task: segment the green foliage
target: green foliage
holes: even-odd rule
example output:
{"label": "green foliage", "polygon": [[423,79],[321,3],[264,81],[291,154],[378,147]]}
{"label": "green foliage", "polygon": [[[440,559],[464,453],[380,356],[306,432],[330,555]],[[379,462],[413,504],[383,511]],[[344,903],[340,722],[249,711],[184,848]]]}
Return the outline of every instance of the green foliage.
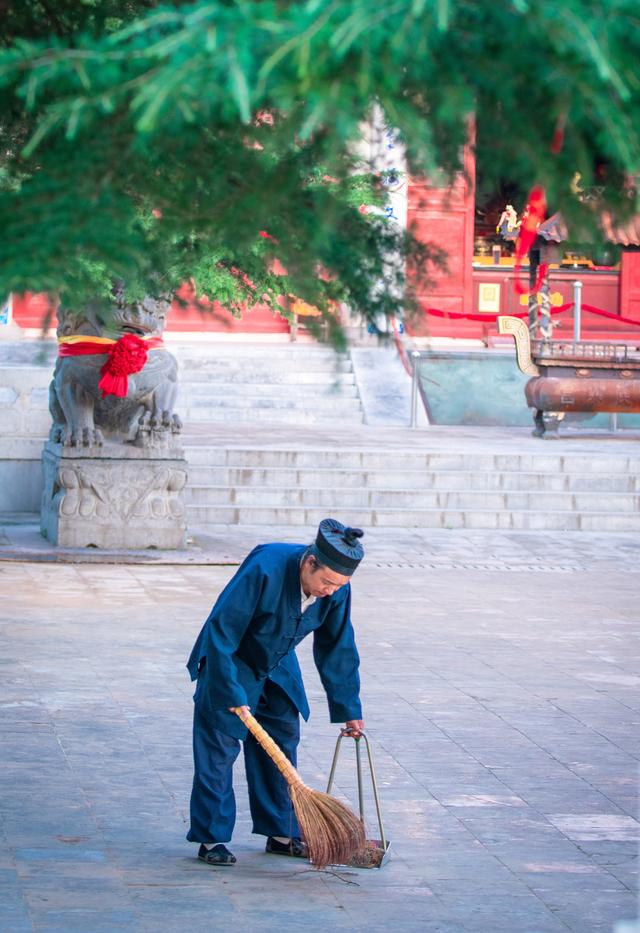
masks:
{"label": "green foliage", "polygon": [[[598,212],[572,195],[569,182],[579,170],[583,185],[603,188],[600,203],[624,214],[638,207],[624,180],[640,171],[639,34],[636,0],[562,0],[493,0],[309,0],[297,4],[266,0],[216,0],[158,6],[153,0],[10,5],[8,45],[0,54],[0,136],[6,157],[0,184],[3,242],[0,252],[0,292],[30,288],[60,292],[74,303],[102,290],[110,276],[125,279],[130,294],[175,289],[180,282],[193,279],[197,292],[236,310],[244,303],[267,302],[277,309],[280,293],[294,294],[325,309],[330,301],[345,301],[367,314],[394,313],[404,302],[399,255],[426,272],[440,256],[388,225],[378,213],[360,214],[359,204],[384,204],[384,186],[357,157],[354,144],[376,101],[404,143],[413,173],[459,172],[463,147],[473,125],[488,184],[506,177],[526,191],[534,182],[545,184],[553,209],[562,209],[579,238],[594,237]],[[562,150],[553,154],[550,143],[561,128]],[[288,272],[286,281],[273,268],[276,257]]]}
{"label": "green foliage", "polygon": [[0,0],[0,13],[2,20],[2,31],[0,42],[7,47],[19,38],[38,39],[48,39],[54,35],[71,38],[81,30],[95,36],[116,31],[137,16],[143,15],[157,4],[157,0]]}

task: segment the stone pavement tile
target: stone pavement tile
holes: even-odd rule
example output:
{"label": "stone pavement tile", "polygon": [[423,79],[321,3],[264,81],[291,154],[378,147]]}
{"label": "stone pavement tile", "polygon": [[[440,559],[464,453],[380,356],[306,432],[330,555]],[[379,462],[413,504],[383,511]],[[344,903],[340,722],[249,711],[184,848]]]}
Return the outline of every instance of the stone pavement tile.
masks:
{"label": "stone pavement tile", "polygon": [[509,843],[543,847],[557,844],[566,841],[555,827],[534,810],[528,808],[522,809],[494,807],[462,807],[456,811],[457,818],[468,832],[484,845],[500,845]]}
{"label": "stone pavement tile", "polygon": [[488,888],[483,895],[464,893],[463,885],[458,893],[440,896],[443,902],[464,925],[464,929],[472,933],[534,933],[566,933],[566,926],[549,907],[530,891],[516,896],[504,894],[495,895]]}
{"label": "stone pavement tile", "polygon": [[620,813],[603,813],[591,811],[577,814],[572,813],[554,813],[549,815],[549,819],[559,830],[576,843],[611,843],[640,842],[640,825],[635,818]]}
{"label": "stone pavement tile", "polygon": [[562,859],[554,852],[554,861],[545,861],[535,857],[536,853],[523,849],[524,860],[511,866],[513,871],[531,887],[544,886],[556,887],[565,885],[570,889],[577,886],[593,885],[597,889],[607,888],[620,889],[617,880],[610,872],[607,866],[600,866],[585,853],[576,848],[573,853],[568,852],[566,858]]}
{"label": "stone pavement tile", "polygon": [[633,840],[622,841],[602,840],[582,840],[576,843],[577,847],[589,857],[594,863],[603,865],[616,864],[635,858],[637,861],[640,856],[640,849],[637,839]]}
{"label": "stone pavement tile", "polygon": [[62,819],[40,807],[29,811],[25,808],[20,818],[12,821],[5,827],[5,838],[12,849],[17,847],[40,848],[43,844],[63,847],[67,840],[78,840],[82,843],[100,847],[102,843],[102,837],[99,833],[94,823],[87,824]]}
{"label": "stone pavement tile", "polygon": [[610,933],[615,922],[637,916],[637,897],[631,892],[621,895],[617,892],[593,891],[588,884],[581,890],[557,892],[552,893],[547,891],[541,893],[548,907],[568,928],[576,933]]}
{"label": "stone pavement tile", "polygon": [[[14,855],[18,871],[21,875],[45,874],[54,870],[61,870],[67,874],[75,874],[82,873],[86,865],[107,865],[107,856],[104,848],[89,847],[83,848],[76,846],[71,847],[60,845],[56,847],[15,847]],[[94,871],[89,867],[87,874],[94,875]]]}
{"label": "stone pavement tile", "polygon": [[33,914],[33,928],[39,933],[83,933],[118,933],[124,930],[136,930],[137,919],[133,911],[125,908],[117,908],[106,910],[94,910],[81,908],[62,910],[44,910]]}
{"label": "stone pavement tile", "polygon": [[[397,864],[407,878],[426,883],[434,892],[439,892],[442,885],[450,884],[463,886],[469,882],[473,888],[483,887],[500,892],[519,891],[521,887],[513,873],[489,852],[478,846],[474,849],[473,842],[465,846],[461,845],[453,847],[445,843],[435,846],[431,852],[418,844],[412,847],[409,840],[403,840],[397,844],[392,843],[391,852],[392,863]],[[419,865],[414,861],[417,847],[421,853]],[[379,882],[380,888],[387,886],[387,878],[382,878]],[[380,871],[385,872],[391,867],[391,862]]]}
{"label": "stone pavement tile", "polygon": [[[593,894],[604,894],[619,895],[623,900],[630,893],[630,889],[606,870],[581,871],[577,873],[576,869],[584,866],[563,863],[561,870],[549,871],[553,866],[540,864],[541,868],[548,870],[530,872],[532,871],[521,872],[519,876],[528,887],[545,900],[548,896],[557,897],[562,891],[568,895],[588,889]],[[561,867],[556,864],[557,869]]]}
{"label": "stone pavement tile", "polygon": [[519,856],[510,860],[509,868],[533,890],[548,890],[556,893],[562,890],[569,892],[588,888],[593,891],[617,892],[624,896],[633,887],[614,875],[608,866],[599,866],[583,852],[577,850],[572,854],[568,852],[563,855],[556,850],[546,852],[547,861],[543,851],[534,852],[524,849]]}
{"label": "stone pavement tile", "polygon": [[[640,875],[638,863],[638,853],[629,851],[626,855],[619,855],[600,863],[612,877],[616,878],[622,884],[630,890],[637,891],[640,887]],[[597,855],[591,854],[590,858],[597,863]]]}
{"label": "stone pavement tile", "polygon": [[[427,896],[409,887],[401,887],[388,893],[390,898],[389,906],[379,905],[373,917],[367,905],[345,904],[346,922],[342,928],[346,930],[405,930],[418,932],[423,930],[432,931],[446,931],[446,933],[461,933],[467,929],[446,906],[433,895]],[[321,930],[321,926],[314,926],[313,929]]]}
{"label": "stone pavement tile", "polygon": [[[170,929],[187,929],[192,925],[201,929],[207,918],[214,929],[213,924],[229,923],[235,927],[240,923],[240,915],[228,891],[228,884],[223,877],[211,870],[200,882],[195,884],[173,883],[155,883],[150,873],[148,884],[137,882],[128,885],[128,890],[134,910],[147,922],[155,921],[157,930]],[[253,899],[249,893],[248,898]]]}
{"label": "stone pavement tile", "polygon": [[18,880],[17,871],[12,867],[0,867],[0,890],[4,890],[5,894],[9,887],[13,887]]}
{"label": "stone pavement tile", "polygon": [[175,808],[171,807],[171,803],[168,798],[163,816],[153,817],[138,809],[134,808],[131,812],[127,811],[123,814],[102,816],[97,819],[97,823],[100,829],[101,835],[107,844],[111,843],[113,837],[122,841],[134,841],[139,830],[142,822],[144,826],[144,833],[142,838],[157,845],[166,840],[175,839],[175,832],[182,831],[175,814]]}
{"label": "stone pavement tile", "polygon": [[[402,933],[467,933],[467,929],[453,920],[444,920],[432,919],[427,916],[415,921],[409,918],[403,919],[401,925]],[[387,922],[383,922],[380,929],[392,929],[397,928],[397,924],[393,915],[392,915]],[[357,929],[352,922],[348,929],[352,930]],[[369,925],[369,929],[375,929],[373,925]]]}
{"label": "stone pavement tile", "polygon": [[86,909],[106,911],[117,909],[122,906],[123,898],[126,893],[121,879],[108,880],[96,877],[80,878],[71,874],[66,874],[40,878],[33,877],[28,885],[23,882],[25,900],[33,914],[55,910],[82,910]]}
{"label": "stone pavement tile", "polygon": [[10,931],[13,933],[33,933],[34,927],[32,922],[25,908],[18,904],[14,909],[11,905],[0,905],[0,929]]}
{"label": "stone pavement tile", "polygon": [[[343,917],[340,907],[327,907],[301,915],[298,910],[280,906],[277,910],[258,908],[242,908],[242,929],[252,933],[271,928],[297,929],[303,923],[304,929],[314,933],[320,933],[327,930],[354,931],[354,920]],[[412,929],[418,930],[422,927],[418,925]]]}
{"label": "stone pavement tile", "polygon": [[[429,884],[434,893],[440,898],[445,898],[449,904],[458,895],[483,899],[489,891],[494,896],[509,895],[515,897],[529,896],[529,889],[525,879],[520,878],[505,868],[503,868],[501,874],[493,873],[491,877],[480,875],[470,875],[463,877],[430,877]],[[430,874],[435,874],[431,869]]]}
{"label": "stone pavement tile", "polygon": [[31,922],[27,905],[19,883],[19,879],[15,868],[4,868],[0,869],[0,930],[12,931],[10,933],[31,933],[33,928]]}

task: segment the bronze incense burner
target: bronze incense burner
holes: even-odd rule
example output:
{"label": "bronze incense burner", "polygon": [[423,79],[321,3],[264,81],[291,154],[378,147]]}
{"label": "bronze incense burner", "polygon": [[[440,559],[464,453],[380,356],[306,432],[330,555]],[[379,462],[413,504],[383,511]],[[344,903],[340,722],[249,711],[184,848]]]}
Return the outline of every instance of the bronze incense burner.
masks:
{"label": "bronze incense burner", "polygon": [[512,334],[515,341],[517,362],[521,372],[532,376],[525,386],[526,403],[535,410],[533,435],[541,437],[550,429],[556,430],[565,412],[640,412],[640,345],[610,342],[580,341],[564,341],[548,339],[530,339],[528,328],[522,319],[502,315],[498,320],[500,334]]}

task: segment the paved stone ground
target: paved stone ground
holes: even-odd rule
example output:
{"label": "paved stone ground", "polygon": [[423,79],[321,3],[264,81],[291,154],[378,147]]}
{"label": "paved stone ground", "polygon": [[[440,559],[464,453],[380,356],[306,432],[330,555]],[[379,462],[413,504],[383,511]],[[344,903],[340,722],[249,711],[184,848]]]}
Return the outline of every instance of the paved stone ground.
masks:
{"label": "paved stone ground", "polygon": [[[0,729],[3,751],[0,772],[0,931],[141,931],[305,929],[426,931],[432,933],[537,933],[611,931],[616,921],[636,915],[640,662],[637,624],[639,539],[626,535],[424,532],[368,534],[371,554],[354,579],[354,615],[363,662],[364,701],[392,858],[381,870],[316,872],[301,863],[265,855],[250,831],[241,768],[238,772],[239,821],[233,847],[239,863],[231,869],[211,869],[194,859],[195,849],[184,840],[191,775],[190,734],[191,688],[183,665],[195,636],[233,566],[0,562]],[[328,722],[322,693],[306,644],[301,653],[312,705],[312,718],[305,728],[299,767],[308,783],[323,790],[337,733]],[[352,747],[343,750],[336,792],[355,804]],[[372,836],[378,835],[369,791],[365,806]],[[251,530],[244,528],[240,546],[251,546]]]}

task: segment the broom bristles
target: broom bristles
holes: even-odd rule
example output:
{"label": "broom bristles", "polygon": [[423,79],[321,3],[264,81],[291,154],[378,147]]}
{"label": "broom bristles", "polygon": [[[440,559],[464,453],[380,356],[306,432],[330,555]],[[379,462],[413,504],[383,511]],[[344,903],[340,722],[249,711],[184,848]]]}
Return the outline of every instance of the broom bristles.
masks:
{"label": "broom bristles", "polygon": [[290,785],[290,794],[302,835],[308,849],[310,861],[316,869],[322,869],[331,864],[346,864],[363,851],[366,845],[364,824],[350,809],[332,796],[312,789],[300,782]]}
{"label": "broom bristles", "polygon": [[328,794],[316,791],[304,784],[295,768],[252,714],[242,708],[235,708],[235,712],[243,721],[256,740],[270,757],[287,782],[295,813],[313,866],[319,870],[330,864],[346,864],[366,849],[364,823],[346,806]]}

